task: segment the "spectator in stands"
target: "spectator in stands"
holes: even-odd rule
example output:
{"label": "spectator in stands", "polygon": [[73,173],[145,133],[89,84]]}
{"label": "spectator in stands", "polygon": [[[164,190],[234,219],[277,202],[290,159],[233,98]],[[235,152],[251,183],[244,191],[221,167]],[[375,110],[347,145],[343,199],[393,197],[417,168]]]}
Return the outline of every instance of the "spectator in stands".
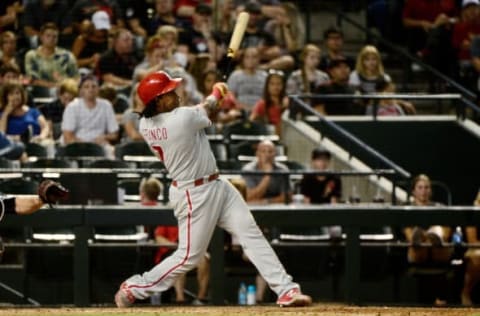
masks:
{"label": "spectator in stands", "polygon": [[474,69],[476,73],[476,86],[475,90],[479,93],[480,93],[480,45],[480,36],[476,36],[472,41],[471,50],[471,61]]}
{"label": "spectator in stands", "polygon": [[72,52],[76,58],[77,65],[83,73],[88,74],[97,67],[101,54],[108,50],[108,33],[111,28],[109,17],[105,11],[97,11],[92,16],[92,20],[83,20],[81,28],[81,32],[75,39],[72,46]]}
{"label": "spectator in stands", "polygon": [[[306,203],[317,204],[333,204],[337,203],[341,200],[342,192],[342,183],[340,178],[336,175],[305,175],[299,184],[300,189],[300,193],[304,195],[305,201]],[[330,171],[331,155],[330,151],[320,147],[314,149],[311,154],[311,169],[314,171]]]}
{"label": "spectator in stands", "polygon": [[25,90],[22,85],[14,83],[8,83],[2,88],[0,100],[0,131],[4,133],[12,139],[16,141],[23,141],[25,144],[31,141],[47,145],[51,142],[49,126],[45,118],[38,109],[30,107],[26,105],[27,95]]}
{"label": "spectator in stands", "polygon": [[30,106],[35,107],[36,105],[33,98],[32,94],[27,90],[27,88],[32,79],[22,74],[20,70],[17,66],[10,64],[5,64],[0,67],[0,84],[14,83],[23,85],[26,91],[27,95],[27,99],[26,104]]}
{"label": "spectator in stands", "polygon": [[459,71],[460,76],[462,80],[468,87],[472,86],[471,82],[477,78],[473,67],[472,66],[471,57],[472,41],[476,36],[480,36],[480,1],[476,0],[464,0],[462,5],[461,16],[460,20],[453,26],[452,43],[453,47],[456,49]]}
{"label": "spectator in stands", "polygon": [[137,44],[142,43],[136,47],[138,48],[143,48],[143,44],[147,37],[147,27],[149,15],[153,11],[152,4],[148,1],[124,1],[119,3],[124,14],[126,25],[132,32],[136,38]]}
{"label": "spectator in stands", "polygon": [[169,39],[164,35],[157,34],[150,37],[147,42],[145,46],[145,59],[135,67],[133,74],[133,81],[134,83],[138,82],[142,79],[147,75],[153,72],[157,71],[162,70],[166,67],[172,67],[177,65],[173,57],[173,52],[172,48],[169,44]]}
{"label": "spectator in stands", "polygon": [[403,23],[407,33],[407,44],[411,53],[420,56],[424,55],[425,53],[424,49],[430,32],[437,28],[451,24],[456,22],[455,18],[457,15],[456,5],[455,0],[434,1],[426,0],[406,0],[403,10]]}
{"label": "spectator in stands", "polygon": [[38,45],[38,37],[40,34],[41,27],[47,23],[53,23],[58,27],[60,35],[64,35],[71,34],[73,31],[70,18],[68,14],[70,9],[65,1],[57,0],[33,0],[26,3],[23,18],[23,31],[29,40],[30,47],[35,49]]}
{"label": "spectator in stands", "polygon": [[301,67],[290,74],[287,83],[287,94],[308,94],[315,90],[315,88],[324,83],[328,82],[329,78],[328,74],[318,69],[317,69],[320,62],[321,50],[317,45],[311,44],[307,44],[302,50],[300,57],[300,61]]}
{"label": "spectator in stands", "polygon": [[154,5],[155,12],[153,16],[149,22],[147,29],[148,35],[152,35],[156,33],[159,27],[166,25],[173,26],[182,30],[185,26],[185,22],[179,19],[176,15],[174,11],[174,0],[155,0],[155,7]]}
{"label": "spectator in stands", "polygon": [[145,106],[139,97],[136,88],[138,85],[137,83],[132,90],[130,98],[130,108],[125,111],[123,115],[122,125],[124,130],[122,142],[135,141],[144,141],[143,137],[139,131],[139,127],[140,113],[144,110]]}
{"label": "spectator in stands", "polygon": [[[315,90],[315,94],[323,95],[334,94],[342,94],[351,95],[359,93],[355,88],[349,84],[350,70],[347,59],[339,57],[331,60],[328,67],[328,72],[330,77],[330,81],[324,84],[319,85]],[[360,102],[353,100],[333,100],[313,100],[315,110],[323,114],[332,115],[359,115],[365,113],[365,108]]]}
{"label": "spectator in stands", "polygon": [[[267,69],[292,70],[294,66],[294,58],[286,52],[283,52],[280,46],[276,42],[274,37],[270,34],[266,32],[261,28],[260,24],[262,16],[261,8],[260,4],[255,1],[250,1],[245,5],[245,9],[250,15],[245,33],[241,45],[241,49],[256,47],[258,48],[261,67]],[[297,33],[296,36],[300,36]]]}
{"label": "spectator in stands", "polygon": [[123,95],[119,93],[111,86],[107,85],[102,85],[99,90],[99,97],[108,100],[111,104],[113,108],[117,120],[120,124],[123,118],[123,114],[129,107],[129,103],[128,98]]}
{"label": "spectator in stands", "polygon": [[[414,105],[409,101],[394,99],[381,99],[377,101],[377,116],[400,116],[410,114],[415,114],[416,112]],[[396,91],[394,82],[379,81],[376,85],[376,92],[379,94],[394,94]],[[373,105],[368,105],[366,111],[366,115],[373,115]]]}
{"label": "spectator in stands", "polygon": [[286,94],[285,80],[285,76],[282,71],[271,69],[268,73],[264,87],[263,98],[257,101],[250,115],[250,121],[260,121],[273,127],[277,135],[281,136],[281,131],[282,115],[283,111],[287,109],[289,104],[289,100]]}
{"label": "spectator in stands", "polygon": [[347,65],[353,70],[354,64],[353,59],[348,56],[347,57],[343,51],[344,47],[344,36],[342,30],[336,27],[332,26],[325,30],[323,36],[325,48],[325,52],[323,54],[320,62],[319,69],[326,71],[328,70],[328,66],[332,60],[339,59],[346,60]]}
{"label": "spectator in stands", "polygon": [[349,76],[349,84],[353,86],[360,91],[368,94],[376,92],[376,84],[383,81],[386,82],[391,82],[391,77],[385,73],[381,57],[376,47],[371,45],[366,45],[361,50],[357,57],[355,69]]}
{"label": "spectator in stands", "polygon": [[281,12],[272,19],[267,22],[264,28],[266,32],[271,34],[284,53],[287,53],[293,56],[299,52],[305,44],[305,24],[296,5],[291,2],[283,2],[279,7]]}
{"label": "spectator in stands", "polygon": [[[207,298],[210,266],[209,265],[209,256],[208,252],[200,261],[197,268],[198,293],[197,297],[192,303],[196,305],[202,305],[208,302]],[[140,194],[141,204],[147,206],[152,206],[157,205],[158,198],[162,191],[162,185],[159,180],[152,178],[143,179],[140,185]],[[178,226],[157,226],[154,232],[154,236],[157,243],[165,245],[176,245],[178,242]],[[185,274],[175,281],[174,286],[176,297],[176,303],[185,303],[186,299],[184,294],[186,279],[186,275]],[[171,252],[173,248],[163,247],[159,247],[154,259],[156,265]]]}
{"label": "spectator in stands", "polygon": [[[407,257],[409,263],[416,264],[429,264],[448,263],[453,253],[453,248],[443,246],[444,243],[450,241],[451,231],[450,227],[436,225],[428,227],[405,227],[404,232],[406,239],[411,245],[408,250]],[[424,174],[420,174],[413,179],[412,188],[412,198],[411,205],[420,206],[434,206],[440,204],[431,200],[432,192],[430,178]],[[442,306],[447,303],[437,295],[434,304]],[[428,247],[422,247],[422,244],[430,245]],[[443,289],[439,288],[438,295]]]}
{"label": "spectator in stands", "polygon": [[195,12],[196,8],[201,5],[204,4],[211,5],[212,0],[176,0],[175,2],[174,11],[176,15],[177,16],[184,20],[189,21],[190,21]]}
{"label": "spectator in stands", "polygon": [[111,150],[110,143],[115,142],[118,138],[118,129],[119,129],[111,103],[104,99],[98,97],[99,86],[96,77],[89,75],[81,78],[79,85],[79,97],[70,102],[65,109],[62,122],[63,140],[64,145],[76,142],[94,142],[101,145],[106,145],[107,151]]}
{"label": "spectator in stands", "polygon": [[216,15],[214,19],[215,24],[214,29],[218,31],[219,33],[224,35],[226,34],[230,34],[233,30],[235,24],[236,14],[235,9],[236,11],[234,0],[222,0],[219,4],[219,10]]}
{"label": "spectator in stands", "polygon": [[[404,229],[404,231],[407,241],[411,243],[411,246],[408,251],[408,261],[412,263],[424,263],[430,260],[433,262],[447,262],[450,258],[452,253],[452,249],[441,246],[450,239],[451,230],[449,227],[437,226],[432,226],[427,228],[417,227],[408,227]],[[440,204],[431,200],[432,192],[430,178],[424,174],[420,174],[414,178],[412,185],[412,198],[411,205],[420,206],[434,206]],[[430,248],[422,247],[418,247],[423,243],[428,243],[435,247]]]}
{"label": "spectator in stands", "polygon": [[164,70],[173,78],[177,77],[183,79],[181,83],[177,88],[177,93],[180,98],[180,104],[183,106],[188,106],[192,104],[196,104],[201,102],[204,96],[198,91],[197,86],[195,80],[192,75],[187,72],[184,68],[178,66],[174,67],[169,67]]}
{"label": "spectator in stands", "polygon": [[[290,189],[288,177],[267,174],[263,175],[251,175],[243,174],[243,178],[245,179],[247,186],[247,202],[257,204],[283,203],[290,198]],[[257,147],[255,160],[245,165],[242,169],[244,171],[262,171],[266,172],[277,171],[288,171],[288,167],[275,161],[276,150],[274,144],[270,141],[266,140],[259,143]]]}
{"label": "spectator in stands", "polygon": [[213,10],[211,6],[207,4],[200,4],[196,7],[192,17],[192,22],[191,26],[185,28],[180,34],[178,50],[186,54],[190,64],[192,62],[197,54],[206,53],[212,51],[210,38],[212,38],[213,27],[212,20],[212,16]]}
{"label": "spectator in stands", "polygon": [[0,31],[4,31],[8,30],[12,31],[16,31],[17,25],[20,20],[19,15],[23,14],[24,8],[22,1],[14,0],[4,0],[0,2]]}
{"label": "spectator in stands", "polygon": [[234,71],[229,77],[227,82],[230,90],[234,95],[242,108],[249,112],[251,111],[258,100],[262,98],[263,88],[265,84],[267,75],[265,71],[258,68],[259,64],[259,52],[257,48],[253,47],[250,47],[244,50],[242,58],[241,68]]}
{"label": "spectator in stands", "polygon": [[125,25],[122,12],[116,0],[76,0],[71,10],[70,14],[75,30],[79,33],[81,23],[85,20],[90,20],[93,14],[98,11],[103,10],[109,15],[110,21],[113,26],[121,28],[125,27]]}
{"label": "spectator in stands", "polygon": [[133,71],[138,63],[138,60],[134,51],[133,40],[133,35],[129,30],[122,28],[114,30],[112,41],[112,48],[100,56],[97,69],[99,77],[104,83],[111,85],[118,90],[124,90],[127,96],[132,84]]}
{"label": "spectator in stands", "polygon": [[66,106],[76,98],[78,94],[78,83],[76,79],[67,78],[62,81],[59,86],[57,90],[57,98],[53,101],[47,104],[41,108],[41,111],[45,117],[51,129],[54,140],[58,140],[62,134],[61,127],[62,120],[64,111]]}
{"label": "spectator in stands", "polygon": [[33,93],[35,97],[55,96],[56,88],[61,81],[65,78],[74,78],[78,76],[78,71],[75,58],[71,52],[57,46],[59,32],[57,26],[51,22],[43,25],[40,31],[40,40],[41,44],[38,48],[29,50],[25,56],[25,64],[26,74],[32,78],[32,84],[35,88]]}
{"label": "spectator in stands", "polygon": [[0,158],[3,158],[11,160],[21,160],[19,159],[26,160],[25,157],[21,157],[25,155],[25,146],[23,143],[15,141],[11,141],[3,132],[0,132]]}
{"label": "spectator in stands", "polygon": [[[467,306],[472,306],[473,304],[471,296],[474,288],[480,280],[480,249],[476,248],[468,248],[464,256],[465,258],[465,272],[463,288],[461,294],[461,301],[462,305]],[[465,242],[472,244],[476,244],[480,243],[480,238],[479,229],[475,226],[469,226],[465,228],[466,237],[465,235]],[[474,202],[474,206],[480,206],[480,190]]]}
{"label": "spectator in stands", "polygon": [[1,56],[0,65],[8,64],[12,65],[16,67],[20,70],[24,69],[24,64],[23,60],[17,51],[17,38],[14,32],[8,31],[0,33],[0,51],[2,52]]}

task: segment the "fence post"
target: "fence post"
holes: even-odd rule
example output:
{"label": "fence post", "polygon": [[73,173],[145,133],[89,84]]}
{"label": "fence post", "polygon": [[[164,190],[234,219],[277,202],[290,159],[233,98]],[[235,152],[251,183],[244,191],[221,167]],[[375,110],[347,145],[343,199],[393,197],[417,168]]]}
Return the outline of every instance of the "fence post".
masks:
{"label": "fence post", "polygon": [[90,279],[88,239],[89,233],[89,226],[83,225],[74,227],[75,238],[74,251],[74,263],[73,261],[74,269],[74,304],[78,307],[85,307],[90,305]]}

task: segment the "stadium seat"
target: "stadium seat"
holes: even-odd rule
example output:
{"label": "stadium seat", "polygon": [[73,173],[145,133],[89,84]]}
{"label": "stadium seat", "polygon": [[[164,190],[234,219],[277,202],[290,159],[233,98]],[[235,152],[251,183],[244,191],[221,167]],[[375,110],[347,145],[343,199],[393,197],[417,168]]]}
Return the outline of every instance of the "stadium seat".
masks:
{"label": "stadium seat", "polygon": [[81,143],[72,143],[65,146],[62,150],[62,156],[67,157],[106,157],[105,149],[101,145],[94,143],[86,142]]}
{"label": "stadium seat", "polygon": [[229,160],[217,160],[217,166],[219,170],[240,170],[242,166],[242,164],[240,161],[231,159]]}
{"label": "stadium seat", "polygon": [[42,158],[46,158],[48,155],[47,148],[39,144],[30,142],[26,144],[25,152],[29,158],[33,157]]}
{"label": "stadium seat", "polygon": [[123,160],[127,160],[129,159],[124,156],[154,156],[154,155],[151,151],[147,143],[143,141],[137,141],[133,142],[129,142],[117,145],[115,148],[115,156],[119,159]]}
{"label": "stadium seat", "polygon": [[131,167],[129,163],[124,161],[119,160],[101,159],[100,160],[96,160],[87,165],[90,168],[112,168],[123,169],[127,169]]}
{"label": "stadium seat", "polygon": [[37,194],[39,182],[31,179],[21,178],[13,178],[4,181],[0,183],[0,192],[7,194],[21,194],[30,195]]}
{"label": "stadium seat", "polygon": [[10,168],[14,168],[14,162],[11,160],[5,158],[1,158],[0,156],[0,168],[4,168],[8,169]]}
{"label": "stadium seat", "polygon": [[226,140],[231,140],[234,135],[252,136],[256,136],[269,135],[268,130],[266,125],[256,122],[252,122],[248,120],[236,122],[226,125],[223,129],[223,134]]}
{"label": "stadium seat", "polygon": [[40,158],[39,160],[26,162],[23,165],[23,167],[30,168],[71,168],[75,167],[75,163],[71,161],[66,159],[48,158]]}
{"label": "stadium seat", "polygon": [[165,166],[163,162],[159,161],[155,161],[157,162],[153,162],[148,165],[147,168],[162,170],[165,170]]}

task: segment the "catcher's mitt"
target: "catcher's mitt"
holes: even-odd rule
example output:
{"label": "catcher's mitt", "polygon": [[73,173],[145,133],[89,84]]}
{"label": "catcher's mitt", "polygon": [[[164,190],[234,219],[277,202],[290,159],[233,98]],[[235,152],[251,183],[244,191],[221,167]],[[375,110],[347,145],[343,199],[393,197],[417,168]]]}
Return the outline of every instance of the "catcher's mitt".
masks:
{"label": "catcher's mitt", "polygon": [[47,203],[51,205],[56,203],[61,200],[64,200],[68,198],[69,190],[64,187],[59,183],[51,180],[43,180],[40,184],[38,188],[38,195],[41,200],[45,203]]}

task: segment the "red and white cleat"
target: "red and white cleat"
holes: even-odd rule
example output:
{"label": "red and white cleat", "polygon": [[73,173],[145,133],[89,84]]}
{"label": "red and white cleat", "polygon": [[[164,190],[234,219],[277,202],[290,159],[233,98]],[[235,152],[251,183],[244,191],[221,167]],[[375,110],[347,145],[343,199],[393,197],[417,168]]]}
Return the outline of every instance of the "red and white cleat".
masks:
{"label": "red and white cleat", "polygon": [[123,308],[132,306],[135,301],[135,298],[132,293],[128,288],[126,284],[127,283],[122,283],[114,298],[115,303],[119,308]]}
{"label": "red and white cleat", "polygon": [[279,297],[276,303],[281,307],[296,307],[307,306],[311,304],[312,300],[310,296],[301,293],[300,289],[298,288],[292,288]]}

